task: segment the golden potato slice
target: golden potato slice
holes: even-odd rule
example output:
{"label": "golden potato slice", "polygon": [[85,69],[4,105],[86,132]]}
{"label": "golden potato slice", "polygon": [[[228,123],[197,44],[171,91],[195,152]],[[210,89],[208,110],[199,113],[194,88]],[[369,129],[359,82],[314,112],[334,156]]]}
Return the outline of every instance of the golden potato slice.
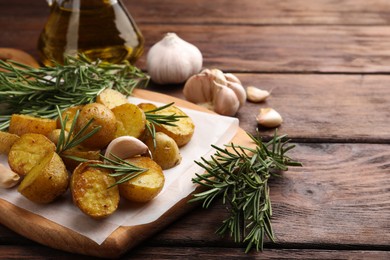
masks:
{"label": "golden potato slice", "polygon": [[114,177],[109,176],[110,172],[109,170],[101,168],[97,168],[89,166],[90,164],[97,163],[103,164],[99,161],[89,161],[81,164],[75,169],[71,178],[71,182],[70,186],[74,204],[83,212],[89,216],[96,219],[100,219],[108,216],[115,212],[119,204],[120,197],[119,193],[118,186],[114,186],[110,188],[116,182]]}
{"label": "golden potato slice", "polygon": [[[69,132],[73,121],[75,116],[76,116],[77,111],[82,109],[83,107],[83,105],[76,105],[78,106],[73,106],[66,109],[61,113],[61,116],[64,121],[67,116],[67,120],[65,124],[65,130]],[[59,117],[56,122],[58,130],[59,129],[61,129],[61,125]]]}
{"label": "golden potato slice", "polygon": [[165,178],[163,172],[161,168],[158,164],[148,157],[134,157],[126,160],[130,163],[141,168],[148,169],[147,171],[132,179],[126,182],[119,184],[119,189],[121,196],[133,202],[140,202],[144,203],[149,201],[156,197],[161,191],[163,187],[165,182]]}
{"label": "golden potato slice", "polygon": [[76,123],[75,130],[77,132],[87,124],[89,120],[93,119],[92,123],[90,124],[85,133],[85,134],[89,132],[98,127],[101,127],[99,131],[89,138],[82,143],[83,146],[94,149],[101,149],[105,147],[115,138],[116,126],[116,118],[113,112],[102,104],[95,103],[91,103],[84,106],[80,112],[79,116]]}
{"label": "golden potato slice", "polygon": [[41,134],[46,136],[55,129],[56,129],[56,121],[51,119],[39,118],[27,115],[15,114],[13,114],[10,120],[9,133],[15,134],[20,136],[20,135],[28,133],[34,133]]}
{"label": "golden potato slice", "polygon": [[67,158],[67,156],[71,156],[80,158],[88,160],[99,160],[100,158],[100,150],[92,150],[88,148],[86,148],[80,145],[79,145],[65,151],[61,153],[61,156],[66,166],[66,167],[69,171],[73,171],[80,163],[80,162],[70,158]]}
{"label": "golden potato slice", "polygon": [[141,103],[137,105],[137,106],[145,112],[151,111],[157,108],[157,106],[151,103]]}
{"label": "golden potato slice", "polygon": [[129,103],[124,104],[113,108],[112,110],[117,120],[117,130],[115,135],[116,137],[125,136],[132,136],[138,138],[142,135],[145,129],[146,122],[146,118],[144,113],[137,105]]}
{"label": "golden potato slice", "polygon": [[8,154],[13,144],[20,138],[18,135],[9,133],[7,132],[0,131],[0,154]]}
{"label": "golden potato slice", "polygon": [[53,201],[58,197],[63,194],[64,194],[68,187],[69,181],[68,173],[63,162],[59,156],[59,155],[54,152],[50,152],[31,169],[25,177],[19,186],[18,191],[24,196],[30,200],[37,203],[49,203]]}
{"label": "golden potato slice", "polygon": [[109,109],[113,109],[115,107],[123,104],[128,103],[127,97],[118,91],[111,89],[106,89],[103,91],[97,96],[96,101],[96,102],[101,104],[109,108]]}
{"label": "golden potato slice", "polygon": [[159,165],[160,165],[163,170],[171,168],[179,164],[182,158],[177,144],[173,139],[164,133],[160,132],[156,132],[155,139],[156,147],[154,144],[152,137],[149,135],[145,142],[149,149],[152,154],[153,160]]}
{"label": "golden potato slice", "polygon": [[54,152],[56,148],[53,142],[43,135],[39,134],[24,134],[13,144],[8,155],[8,162],[11,169],[15,172],[21,175],[25,175],[40,161],[45,157],[45,155],[51,152]]}
{"label": "golden potato slice", "polygon": [[166,115],[171,115],[173,114],[183,116],[187,116],[179,119],[180,120],[174,123],[177,126],[161,125],[155,125],[156,131],[162,132],[174,139],[178,146],[181,147],[188,143],[192,137],[194,132],[195,126],[191,118],[189,117],[180,109],[173,105],[161,110],[154,112],[155,114]]}

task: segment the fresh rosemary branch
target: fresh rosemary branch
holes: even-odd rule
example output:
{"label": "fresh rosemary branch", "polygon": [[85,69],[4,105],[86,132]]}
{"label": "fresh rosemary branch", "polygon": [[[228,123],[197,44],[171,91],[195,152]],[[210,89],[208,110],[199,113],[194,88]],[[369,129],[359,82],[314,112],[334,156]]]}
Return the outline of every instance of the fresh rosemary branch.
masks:
{"label": "fresh rosemary branch", "polygon": [[173,105],[174,103],[175,102],[171,102],[171,103],[158,107],[155,109],[148,111],[145,112],[146,119],[148,123],[147,122],[146,127],[151,136],[153,141],[154,147],[156,147],[155,137],[156,133],[155,125],[161,125],[178,126],[174,123],[178,121],[179,121],[180,118],[184,118],[188,116],[172,114],[164,115],[166,114],[155,114],[155,112],[157,112],[167,108]]}
{"label": "fresh rosemary branch", "polygon": [[75,105],[94,102],[96,98],[104,89],[109,88],[115,89],[124,94],[130,95],[134,88],[146,86],[149,80],[149,76],[128,63],[120,64],[111,64],[103,62],[99,60],[93,62],[81,54],[79,57],[66,57],[64,64],[57,64],[53,67],[45,67],[35,68],[12,61],[5,62],[0,60],[0,68],[6,71],[0,71],[0,99],[1,103],[0,118],[0,130],[4,130],[8,128],[11,115],[15,113],[24,114],[48,118],[53,118],[57,115],[56,104],[62,109]]}
{"label": "fresh rosemary branch", "polygon": [[196,174],[197,178],[193,178],[193,182],[207,188],[206,191],[195,194],[193,198],[189,202],[199,201],[203,201],[202,207],[207,208],[220,195],[222,195],[222,204],[228,204],[229,217],[222,224],[216,232],[221,235],[228,233],[233,237],[235,242],[243,242],[247,244],[245,252],[247,252],[254,247],[258,250],[263,250],[264,237],[268,237],[272,241],[274,241],[274,235],[271,224],[272,209],[269,194],[269,190],[268,181],[271,176],[277,176],[279,171],[284,171],[288,170],[288,166],[301,166],[301,163],[294,161],[285,155],[287,151],[293,148],[293,145],[288,145],[288,140],[284,142],[285,136],[277,136],[276,131],[273,139],[267,143],[263,143],[260,137],[256,137],[248,133],[250,137],[256,145],[256,149],[232,144],[222,148],[215,146],[216,152],[209,160],[201,159],[201,162],[195,162],[207,171],[203,174]]}

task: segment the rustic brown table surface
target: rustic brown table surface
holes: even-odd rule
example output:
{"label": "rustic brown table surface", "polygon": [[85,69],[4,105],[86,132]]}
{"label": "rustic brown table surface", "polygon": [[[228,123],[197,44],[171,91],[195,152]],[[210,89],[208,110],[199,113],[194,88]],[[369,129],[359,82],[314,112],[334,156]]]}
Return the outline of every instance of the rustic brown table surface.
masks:
{"label": "rustic brown table surface", "polygon": [[[245,254],[242,245],[235,244],[228,238],[221,238],[213,232],[226,215],[224,207],[216,204],[208,210],[195,208],[124,256],[131,259],[157,258],[204,258],[208,259],[231,258],[362,259],[390,259],[390,24],[390,2],[386,0],[318,0],[314,1],[298,0],[243,0],[237,1],[215,0],[193,0],[189,1],[171,0],[123,0],[125,4],[144,34],[146,41],[146,51],[167,32],[175,32],[181,37],[199,47],[204,57],[204,67],[214,67],[236,74],[244,83],[272,91],[272,97],[264,104],[247,103],[238,113],[241,128],[254,134],[256,130],[255,116],[260,107],[274,107],[285,119],[278,132],[288,135],[298,147],[289,154],[304,164],[303,168],[292,168],[280,178],[271,180],[271,196],[274,212],[272,220],[277,243],[266,242],[264,251]],[[37,58],[36,41],[49,13],[46,1],[0,0],[0,47],[9,47],[22,49]],[[42,257],[59,259],[84,257],[49,248],[27,239],[0,225],[0,258],[38,258]],[[181,86],[153,87],[149,89],[182,98]],[[145,54],[137,64],[145,70]],[[264,136],[272,136],[273,130],[261,131]]]}

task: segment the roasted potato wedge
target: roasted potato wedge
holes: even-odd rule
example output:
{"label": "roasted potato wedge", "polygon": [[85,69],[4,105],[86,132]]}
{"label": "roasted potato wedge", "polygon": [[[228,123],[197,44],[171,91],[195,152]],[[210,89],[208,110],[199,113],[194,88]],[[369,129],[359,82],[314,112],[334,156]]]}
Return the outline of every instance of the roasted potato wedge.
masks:
{"label": "roasted potato wedge", "polygon": [[74,171],[71,178],[70,187],[74,204],[83,212],[92,218],[99,219],[107,217],[116,211],[119,204],[120,197],[119,193],[118,186],[112,186],[116,182],[115,178],[110,176],[110,171],[106,169],[91,167],[90,165],[94,163],[103,163],[99,161],[88,161],[80,164]]}
{"label": "roasted potato wedge", "polygon": [[[83,105],[76,105],[78,106],[73,106],[66,109],[61,113],[62,120],[65,120],[67,117],[67,120],[65,124],[65,130],[69,132],[73,121],[75,116],[76,116],[77,111],[82,109],[83,107]],[[56,122],[58,130],[59,129],[61,129],[61,125],[59,117]]]}
{"label": "roasted potato wedge", "polygon": [[56,148],[53,142],[43,135],[39,134],[24,134],[13,144],[8,155],[8,161],[9,165],[12,170],[20,175],[25,175],[49,153],[54,152]]}
{"label": "roasted potato wedge", "polygon": [[165,182],[165,178],[163,172],[161,168],[158,164],[148,157],[135,157],[125,160],[130,163],[141,168],[148,169],[146,172],[142,173],[138,176],[126,182],[119,184],[120,195],[130,201],[135,202],[139,202],[143,203],[151,200],[157,196],[161,191],[163,187]]}
{"label": "roasted potato wedge", "polygon": [[91,103],[84,106],[80,112],[79,116],[76,123],[75,129],[76,133],[88,123],[90,119],[93,119],[92,123],[89,126],[86,131],[87,133],[98,127],[101,127],[99,131],[89,138],[85,140],[82,144],[83,146],[94,149],[101,149],[107,146],[115,137],[116,129],[116,118],[113,112],[102,104],[95,103]]}
{"label": "roasted potato wedge", "polygon": [[61,156],[65,164],[67,169],[72,172],[80,163],[80,162],[73,159],[67,157],[67,156],[71,156],[80,158],[88,160],[99,160],[100,158],[100,150],[92,150],[88,148],[86,148],[80,145],[79,145],[65,151],[61,153]]}
{"label": "roasted potato wedge", "polygon": [[8,154],[13,144],[20,138],[18,135],[9,133],[7,132],[0,131],[0,154]]}
{"label": "roasted potato wedge", "polygon": [[157,108],[157,106],[151,103],[141,103],[137,105],[137,106],[145,112],[151,111]]}
{"label": "roasted potato wedge", "polygon": [[128,103],[127,97],[118,91],[111,89],[106,89],[103,91],[97,96],[96,101],[96,102],[101,104],[109,108],[109,109],[113,109],[115,107],[123,104]]}
{"label": "roasted potato wedge", "polygon": [[15,134],[20,136],[20,135],[28,133],[34,133],[41,134],[46,136],[56,128],[56,121],[51,119],[39,118],[27,115],[15,114],[11,116],[9,128],[9,133]]}
{"label": "roasted potato wedge", "polygon": [[28,173],[22,181],[17,190],[24,196],[30,200],[37,203],[49,203],[53,201],[67,190],[69,184],[69,180],[68,173],[63,162],[57,153],[51,152],[45,155]]}
{"label": "roasted potato wedge", "polygon": [[149,135],[145,142],[149,149],[152,154],[153,160],[159,165],[160,165],[163,170],[171,168],[179,164],[182,158],[178,146],[174,140],[166,134],[161,132],[157,132],[155,136],[155,142],[156,146],[154,146],[153,138]]}
{"label": "roasted potato wedge", "polygon": [[145,130],[146,118],[144,113],[137,105],[129,103],[124,104],[113,108],[112,110],[117,120],[117,130],[115,135],[116,137],[125,136],[132,136],[138,138],[142,135]]}
{"label": "roasted potato wedge", "polygon": [[180,118],[179,121],[175,122],[176,126],[162,125],[155,125],[156,131],[162,132],[174,139],[178,146],[181,147],[188,143],[191,139],[195,130],[195,126],[191,118],[186,115],[183,111],[176,106],[172,105],[162,110],[156,111],[155,114],[167,115],[171,115],[173,114],[187,117]]}

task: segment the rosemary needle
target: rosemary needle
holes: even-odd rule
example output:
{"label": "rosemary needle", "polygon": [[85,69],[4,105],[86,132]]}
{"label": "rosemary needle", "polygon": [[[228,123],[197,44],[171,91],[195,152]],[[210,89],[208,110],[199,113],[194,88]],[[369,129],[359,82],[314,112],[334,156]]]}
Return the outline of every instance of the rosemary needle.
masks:
{"label": "rosemary needle", "polygon": [[1,103],[0,116],[0,130],[4,130],[8,128],[11,115],[16,113],[21,114],[27,114],[40,117],[49,118],[57,117],[56,104],[62,109],[75,105],[94,102],[96,98],[104,89],[109,88],[115,89],[126,95],[130,95],[134,88],[146,86],[149,80],[149,76],[128,63],[118,64],[112,64],[103,62],[99,60],[95,61],[90,61],[83,54],[77,57],[66,57],[64,64],[57,64],[53,67],[45,67],[35,68],[12,61],[5,62],[0,60],[0,69],[5,70],[0,72],[0,99]]}
{"label": "rosemary needle", "polygon": [[274,235],[271,224],[272,209],[269,194],[269,190],[268,181],[271,176],[277,176],[278,172],[288,170],[288,166],[301,166],[301,163],[294,161],[284,154],[295,146],[288,144],[288,140],[284,141],[285,136],[277,136],[276,131],[273,139],[267,143],[263,143],[260,137],[256,137],[248,133],[249,137],[255,142],[256,148],[250,148],[232,144],[225,147],[227,148],[212,147],[216,149],[216,153],[208,160],[202,158],[200,162],[195,162],[206,171],[204,174],[198,174],[193,178],[193,182],[207,188],[206,191],[194,194],[190,202],[199,201],[203,201],[202,206],[207,209],[216,197],[222,196],[222,203],[228,205],[229,216],[222,224],[216,232],[221,235],[228,233],[233,238],[235,242],[242,242],[246,243],[246,253],[254,247],[258,250],[263,250],[264,237],[268,237],[272,241],[274,241]]}

